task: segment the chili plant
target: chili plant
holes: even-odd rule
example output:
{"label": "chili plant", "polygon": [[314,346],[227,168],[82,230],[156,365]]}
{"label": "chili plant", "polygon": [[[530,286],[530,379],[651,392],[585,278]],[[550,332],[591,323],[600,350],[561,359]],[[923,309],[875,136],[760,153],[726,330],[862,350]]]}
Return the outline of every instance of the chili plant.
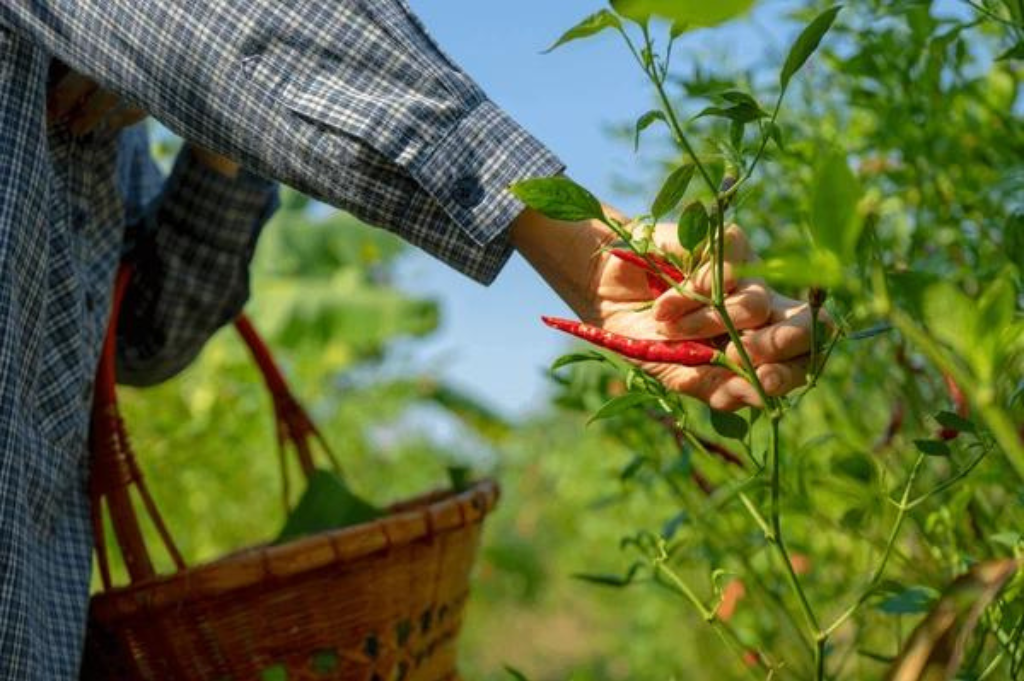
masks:
{"label": "chili plant", "polygon": [[[598,219],[619,237],[610,254],[646,270],[653,298],[671,289],[694,298],[683,282],[704,267],[713,272],[711,295],[699,301],[714,308],[728,333],[721,343],[684,344],[625,339],[562,319],[545,322],[629,359],[717,363],[750,381],[764,405],[744,415],[707,410],[614,354],[584,351],[557,360],[565,403],[590,408],[595,394],[606,399],[591,417],[637,456],[621,469],[623,482],[645,477],[668,489],[680,510],[657,531],[643,529],[621,543],[633,558],[622,573],[580,577],[611,588],[651,582],[679,596],[736,657],[735,673],[760,678],[951,678],[962,666],[965,679],[1018,673],[1024,661],[1024,607],[1017,567],[1024,470],[1024,435],[1018,427],[1024,386],[1024,326],[1019,307],[1024,221],[999,196],[1020,172],[1021,139],[1013,129],[1015,94],[1002,109],[963,81],[972,50],[965,37],[971,30],[1010,47],[1000,57],[1017,59],[1023,25],[1017,0],[966,5],[968,17],[937,19],[930,3],[870,3],[852,10],[831,6],[812,18],[786,53],[766,107],[755,90],[728,79],[685,79],[674,73],[673,50],[692,27],[711,27],[754,4],[616,0],[565,33],[553,47],[607,32],[617,34],[651,86],[657,107],[639,117],[632,130],[636,138],[654,125],[666,126],[675,148],[668,175],[646,214],[627,221],[606,214],[596,197],[567,178],[529,180],[512,188],[526,204],[556,220]],[[852,88],[847,108],[829,111],[857,130],[858,98],[899,76],[909,81],[874,110],[898,118],[901,106],[911,112],[900,131],[923,128],[944,141],[928,116],[946,96],[961,125],[975,116],[1005,123],[1009,170],[962,202],[955,182],[927,162],[945,147],[875,127],[862,149],[845,149],[838,136],[785,124],[787,96],[833,27],[838,48],[825,54]],[[774,229],[768,258],[745,271],[788,291],[802,291],[811,314],[812,341],[805,386],[787,397],[769,397],[725,305],[726,226],[749,213],[770,224],[776,205],[780,216],[794,217],[782,203],[804,206],[793,226]],[[939,248],[927,241],[937,219],[959,229],[949,259],[973,263],[970,276],[943,277]],[[885,404],[898,392],[877,438],[865,438],[866,418],[840,396]],[[651,238],[657,223],[677,217],[679,249],[660,249]],[[692,117],[684,116],[675,90],[681,83],[689,95],[712,100]],[[896,54],[907,57],[901,73],[869,76],[872,63]],[[907,615],[920,625],[902,646]],[[891,366],[910,387],[893,392]],[[761,170],[773,161],[773,183],[759,183]],[[733,363],[718,349],[729,342],[741,359]],[[817,101],[804,97],[803,114],[813,112]],[[892,42],[878,55],[870,41]],[[900,158],[899,151],[920,150],[915,158]],[[885,193],[907,200],[895,206]]]}

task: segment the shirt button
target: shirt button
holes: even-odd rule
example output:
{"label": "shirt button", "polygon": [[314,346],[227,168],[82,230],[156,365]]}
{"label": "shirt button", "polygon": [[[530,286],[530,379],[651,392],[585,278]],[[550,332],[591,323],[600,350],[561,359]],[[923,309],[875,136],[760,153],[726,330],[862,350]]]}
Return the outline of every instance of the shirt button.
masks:
{"label": "shirt button", "polygon": [[470,176],[465,176],[455,181],[452,191],[452,195],[455,201],[463,207],[468,209],[473,208],[480,204],[484,197],[485,192],[483,188],[475,178]]}

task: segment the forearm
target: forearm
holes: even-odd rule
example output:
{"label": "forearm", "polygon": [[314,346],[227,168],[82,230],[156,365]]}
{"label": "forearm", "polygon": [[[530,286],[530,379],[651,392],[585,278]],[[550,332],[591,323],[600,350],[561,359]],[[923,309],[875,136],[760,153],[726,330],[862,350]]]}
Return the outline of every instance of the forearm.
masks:
{"label": "forearm", "polygon": [[[602,269],[607,261],[606,248],[616,239],[616,235],[605,225],[597,221],[589,221],[573,223],[554,221],[531,209],[525,209],[513,223],[510,234],[514,246],[548,284],[577,314],[582,320],[593,323],[600,317],[595,301],[599,300]],[[608,214],[613,214],[613,210],[605,208]]]}

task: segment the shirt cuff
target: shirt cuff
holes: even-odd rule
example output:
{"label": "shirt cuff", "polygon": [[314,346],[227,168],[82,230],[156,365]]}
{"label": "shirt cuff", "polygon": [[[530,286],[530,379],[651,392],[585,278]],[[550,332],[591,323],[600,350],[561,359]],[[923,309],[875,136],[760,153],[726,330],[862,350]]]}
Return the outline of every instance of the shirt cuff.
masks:
{"label": "shirt cuff", "polygon": [[160,221],[172,224],[180,231],[210,247],[220,250],[244,253],[250,250],[261,228],[278,207],[277,184],[242,169],[233,179],[210,168],[202,162],[186,147],[181,153],[172,173],[165,186],[159,209]]}
{"label": "shirt cuff", "polygon": [[[463,117],[440,141],[427,149],[407,167],[412,176],[472,243],[485,250],[492,250],[486,258],[482,253],[479,258],[493,262],[500,253],[511,253],[511,246],[493,247],[496,240],[507,239],[507,228],[526,207],[507,190],[511,184],[525,179],[558,175],[565,170],[565,165],[551,152],[492,102],[483,100]],[[494,265],[480,263],[485,269],[473,277],[480,279]]]}

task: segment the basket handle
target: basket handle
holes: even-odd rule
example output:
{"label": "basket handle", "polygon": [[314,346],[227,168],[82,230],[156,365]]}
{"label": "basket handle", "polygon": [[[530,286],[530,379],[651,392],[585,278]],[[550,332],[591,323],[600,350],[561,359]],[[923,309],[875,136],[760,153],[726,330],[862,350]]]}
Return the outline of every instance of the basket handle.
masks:
{"label": "basket handle", "polygon": [[[131,582],[143,581],[156,575],[151,556],[143,536],[131,493],[135,489],[177,571],[185,570],[185,563],[147,487],[130,442],[118,405],[116,391],[116,350],[118,321],[122,304],[132,275],[132,266],[124,264],[117,274],[109,323],[98,365],[91,420],[90,445],[92,459],[90,480],[91,516],[98,564],[104,589],[112,589],[109,557],[103,519],[104,504],[109,512],[112,528]],[[271,395],[275,417],[277,441],[286,508],[289,498],[286,452],[289,444],[294,446],[303,474],[308,478],[314,470],[311,440],[316,441],[326,454],[334,470],[341,472],[336,459],[317,428],[292,393],[266,345],[246,316],[240,315],[235,321],[235,327],[248,347]]]}

